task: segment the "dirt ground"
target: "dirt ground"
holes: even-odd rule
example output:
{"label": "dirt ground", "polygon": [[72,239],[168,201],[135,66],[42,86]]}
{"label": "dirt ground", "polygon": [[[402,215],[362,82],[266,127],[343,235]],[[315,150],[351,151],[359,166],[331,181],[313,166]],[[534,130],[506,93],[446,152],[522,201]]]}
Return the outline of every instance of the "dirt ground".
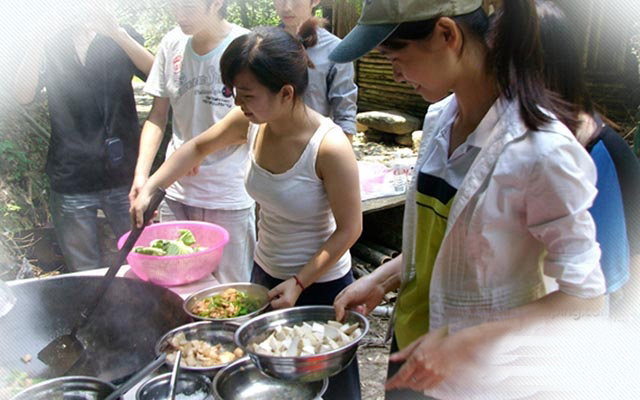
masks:
{"label": "dirt ground", "polygon": [[362,399],[367,400],[380,400],[384,399],[384,383],[386,379],[387,369],[387,363],[389,352],[389,345],[385,345],[384,340],[387,330],[389,319],[385,317],[381,317],[369,315],[370,328],[369,332],[360,344],[357,354],[358,358],[362,395]]}

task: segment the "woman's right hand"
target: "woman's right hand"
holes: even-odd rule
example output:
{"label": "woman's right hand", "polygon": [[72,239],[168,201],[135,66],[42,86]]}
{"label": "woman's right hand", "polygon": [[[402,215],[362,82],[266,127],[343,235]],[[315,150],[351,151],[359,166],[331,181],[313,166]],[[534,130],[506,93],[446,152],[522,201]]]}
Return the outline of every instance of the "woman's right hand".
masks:
{"label": "woman's right hand", "polygon": [[376,306],[380,304],[385,294],[383,285],[370,276],[365,276],[352,283],[340,292],[336,297],[334,301],[334,307],[336,314],[336,319],[340,322],[343,318],[345,313],[345,309],[353,309],[367,316]]}
{"label": "woman's right hand", "polygon": [[139,228],[143,227],[144,219],[144,212],[148,209],[151,198],[151,195],[145,186],[137,192],[137,196],[134,201],[132,201],[130,209],[131,220],[132,226]]}

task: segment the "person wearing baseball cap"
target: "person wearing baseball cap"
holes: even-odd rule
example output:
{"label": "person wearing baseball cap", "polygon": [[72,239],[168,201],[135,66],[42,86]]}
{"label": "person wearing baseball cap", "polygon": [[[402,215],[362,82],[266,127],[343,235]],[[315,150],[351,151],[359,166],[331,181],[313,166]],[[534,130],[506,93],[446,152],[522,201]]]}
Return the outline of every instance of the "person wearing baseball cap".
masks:
{"label": "person wearing baseball cap", "polygon": [[[542,77],[542,53],[538,36],[538,22],[534,0],[505,0],[492,20],[484,12],[481,0],[365,0],[358,24],[329,55],[336,62],[351,62],[375,48],[392,62],[394,79],[408,83],[431,104],[425,118],[421,146],[405,205],[402,254],[344,289],[333,302],[339,320],[347,307],[367,313],[377,306],[386,292],[400,288],[394,313],[394,331],[387,383],[387,399],[421,399],[426,395],[451,398],[488,395],[494,390],[476,376],[489,373],[478,363],[497,342],[508,335],[561,315],[581,315],[601,309],[605,283],[599,262],[600,250],[595,238],[595,226],[589,210],[596,193],[594,163],[572,134],[577,122],[573,110],[546,89]],[[555,279],[559,289],[547,293],[542,275]]]}

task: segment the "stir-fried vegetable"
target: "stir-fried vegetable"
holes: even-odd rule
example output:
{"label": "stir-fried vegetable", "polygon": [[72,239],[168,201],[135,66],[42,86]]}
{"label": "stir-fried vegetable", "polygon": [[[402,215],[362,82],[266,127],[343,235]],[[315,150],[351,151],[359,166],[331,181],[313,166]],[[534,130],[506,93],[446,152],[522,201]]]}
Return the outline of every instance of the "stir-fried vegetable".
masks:
{"label": "stir-fried vegetable", "polygon": [[222,293],[207,297],[201,300],[197,301],[191,311],[198,316],[210,318],[232,318],[237,317],[251,313],[259,308],[258,303],[255,299],[251,299],[246,293],[237,290],[233,288],[228,288]]}
{"label": "stir-fried vegetable", "polygon": [[137,253],[156,256],[177,255],[189,254],[206,249],[207,248],[196,245],[196,241],[192,232],[187,229],[179,229],[179,236],[177,240],[158,239],[151,241],[150,246],[137,246],[132,250]]}

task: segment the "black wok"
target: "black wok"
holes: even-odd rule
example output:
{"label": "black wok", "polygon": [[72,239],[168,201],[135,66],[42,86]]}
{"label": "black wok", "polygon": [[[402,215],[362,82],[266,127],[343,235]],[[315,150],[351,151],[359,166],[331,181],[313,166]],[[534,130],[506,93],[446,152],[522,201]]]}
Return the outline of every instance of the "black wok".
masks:
{"label": "black wok", "polygon": [[[116,278],[109,288],[88,324],[77,332],[77,336],[86,348],[81,359],[68,371],[58,371],[36,359],[37,352],[58,336],[69,331],[72,325],[76,323],[79,314],[99,286],[102,277],[61,277],[17,284],[11,287],[18,301],[13,309],[0,320],[0,373],[25,372],[32,378],[48,379],[62,375],[77,375],[94,376],[106,381],[121,381],[144,366],[155,358],[154,347],[158,339],[165,333],[173,328],[192,321],[182,308],[182,299],[170,290],[134,279]],[[26,363],[21,359],[29,353],[31,361]]]}

